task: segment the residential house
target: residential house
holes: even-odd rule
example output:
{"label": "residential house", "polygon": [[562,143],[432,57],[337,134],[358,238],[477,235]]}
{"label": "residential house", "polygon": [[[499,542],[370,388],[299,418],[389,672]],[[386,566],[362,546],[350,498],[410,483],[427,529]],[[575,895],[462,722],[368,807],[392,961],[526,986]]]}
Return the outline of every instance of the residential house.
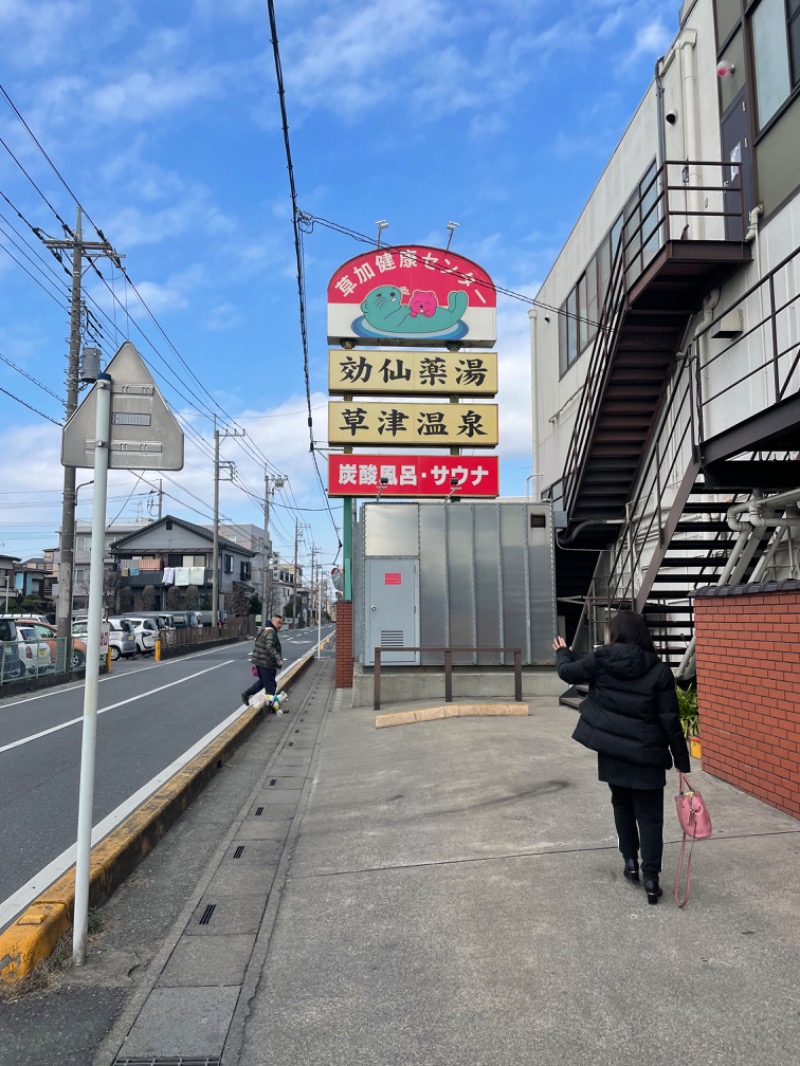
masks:
{"label": "residential house", "polygon": [[[113,542],[110,547],[114,575],[120,589],[130,588],[133,598],[132,609],[160,609],[189,606],[196,600],[195,606],[206,610],[211,607],[212,585],[213,532],[204,527],[168,515]],[[248,598],[255,591],[252,581],[252,552],[220,535],[219,540],[219,611],[231,611],[233,594],[237,585]]]}

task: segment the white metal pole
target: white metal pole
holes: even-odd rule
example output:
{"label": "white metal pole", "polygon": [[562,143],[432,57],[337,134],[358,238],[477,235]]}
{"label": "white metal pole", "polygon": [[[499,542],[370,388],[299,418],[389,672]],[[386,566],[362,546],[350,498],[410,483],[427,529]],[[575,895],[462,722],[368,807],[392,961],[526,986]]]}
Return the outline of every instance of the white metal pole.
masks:
{"label": "white metal pole", "polygon": [[321,658],[321,638],[322,616],[322,591],[323,579],[320,578],[318,593],[317,607],[318,623],[318,635],[317,658]]}
{"label": "white metal pole", "polygon": [[98,697],[99,666],[103,592],[105,527],[106,517],[112,383],[109,374],[100,374],[96,383],[97,398],[94,461],[94,478],[87,644],[79,799],[73,939],[73,962],[77,967],[85,962],[88,927],[88,908]]}

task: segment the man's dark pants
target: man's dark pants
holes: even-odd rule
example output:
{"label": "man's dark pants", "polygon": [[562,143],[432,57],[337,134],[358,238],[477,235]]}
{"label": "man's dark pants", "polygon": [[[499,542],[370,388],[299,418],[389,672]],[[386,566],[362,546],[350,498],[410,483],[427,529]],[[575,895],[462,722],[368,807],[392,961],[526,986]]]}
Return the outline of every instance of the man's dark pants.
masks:
{"label": "man's dark pants", "polygon": [[252,685],[248,688],[244,694],[248,699],[256,694],[263,688],[268,695],[275,695],[277,688],[277,683],[276,678],[277,672],[276,668],[268,668],[260,666],[256,666],[258,676]]}

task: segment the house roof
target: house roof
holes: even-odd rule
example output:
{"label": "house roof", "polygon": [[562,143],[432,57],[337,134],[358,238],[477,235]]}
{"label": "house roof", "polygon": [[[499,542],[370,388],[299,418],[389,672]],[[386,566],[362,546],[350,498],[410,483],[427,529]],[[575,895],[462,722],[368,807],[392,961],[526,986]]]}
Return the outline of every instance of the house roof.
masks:
{"label": "house roof", "polygon": [[[110,551],[116,551],[123,548],[129,549],[141,535],[151,531],[160,526],[165,526],[168,521],[174,526],[178,526],[213,544],[213,533],[204,527],[167,514],[162,518],[139,528],[109,545]],[[231,541],[224,537],[220,536],[218,542],[220,549],[246,556],[251,557],[257,554]]]}

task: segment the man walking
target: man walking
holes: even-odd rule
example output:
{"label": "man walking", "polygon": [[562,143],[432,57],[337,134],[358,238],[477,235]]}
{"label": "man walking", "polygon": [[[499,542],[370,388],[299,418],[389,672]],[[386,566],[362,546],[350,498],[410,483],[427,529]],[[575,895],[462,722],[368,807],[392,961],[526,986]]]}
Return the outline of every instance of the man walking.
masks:
{"label": "man walking", "polygon": [[278,634],[283,622],[282,615],[274,614],[271,619],[257,635],[252,656],[252,660],[258,675],[253,684],[241,694],[242,702],[248,706],[250,698],[258,693],[263,688],[268,695],[274,696],[277,689],[276,671],[282,666],[282,649]]}

